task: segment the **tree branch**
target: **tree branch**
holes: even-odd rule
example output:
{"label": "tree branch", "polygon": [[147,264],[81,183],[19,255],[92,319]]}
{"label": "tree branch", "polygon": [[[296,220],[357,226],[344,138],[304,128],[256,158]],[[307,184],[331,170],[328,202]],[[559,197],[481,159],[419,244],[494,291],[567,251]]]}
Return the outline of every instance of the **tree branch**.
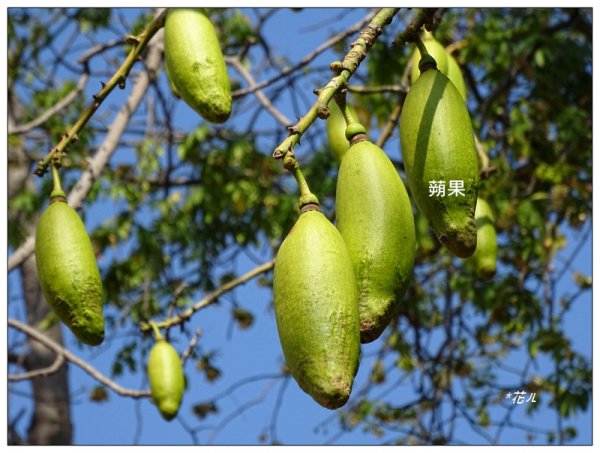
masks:
{"label": "tree branch", "polygon": [[353,43],[351,49],[341,62],[335,62],[337,66],[332,67],[338,74],[319,92],[317,100],[305,115],[293,126],[289,128],[290,134],[273,152],[273,157],[277,159],[282,158],[300,142],[300,138],[318,117],[327,118],[328,114],[327,105],[333,97],[348,81],[355,72],[371,47],[381,33],[384,26],[390,23],[399,8],[381,8],[366,27],[359,33],[359,37]]}
{"label": "tree branch", "polygon": [[9,326],[21,331],[33,339],[39,342],[53,351],[57,354],[80,368],[90,376],[114,391],[117,394],[134,398],[141,398],[150,397],[150,392],[147,390],[135,390],[123,388],[118,384],[98,371],[98,370],[82,359],[78,357],[62,346],[39,331],[17,320],[9,318],[6,322]]}
{"label": "tree branch", "polygon": [[[276,260],[272,259],[256,267],[245,274],[235,279],[230,281],[211,293],[204,297],[194,305],[190,307],[186,310],[174,316],[155,323],[158,328],[169,328],[177,324],[181,324],[193,316],[194,313],[217,301],[219,297],[228,292],[256,277],[271,270]],[[151,330],[150,324],[143,321],[140,325],[141,332],[147,332]]]}
{"label": "tree branch", "polygon": [[50,161],[54,158],[61,158],[62,153],[67,149],[70,144],[78,139],[78,134],[84,127],[113,89],[118,86],[123,89],[130,71],[135,63],[139,60],[142,53],[156,33],[164,26],[164,21],[166,14],[166,9],[162,9],[155,17],[148,27],[144,29],[140,35],[129,37],[134,46],[121,66],[99,92],[93,95],[93,101],[79,118],[63,136],[60,142],[48,153],[46,157],[39,162],[34,174],[41,176],[46,172]]}
{"label": "tree branch", "polygon": [[[162,60],[161,48],[162,34],[158,33],[150,43],[148,54],[145,60],[147,70],[140,73],[126,102],[121,108],[97,152],[90,161],[86,171],[82,173],[79,180],[70,192],[67,200],[70,206],[76,209],[80,207],[91,189],[93,183],[101,173],[118,146],[128,124],[143,99],[151,81],[151,77],[149,73],[157,70]],[[33,253],[35,246],[35,237],[32,233],[24,242],[8,259],[7,272],[20,265]]]}
{"label": "tree branch", "polygon": [[202,334],[202,333],[201,329],[196,329],[194,335],[192,339],[189,343],[188,346],[181,356],[181,361],[183,366],[185,363],[191,356],[195,347],[197,344]]}
{"label": "tree branch", "polygon": [[86,65],[84,65],[84,71],[79,80],[75,88],[62,99],[39,116],[25,124],[13,126],[9,122],[8,129],[8,135],[24,134],[35,128],[39,127],[54,115],[61,111],[74,101],[78,95],[82,93],[85,86],[89,79],[89,71]]}
{"label": "tree branch", "polygon": [[225,61],[234,67],[249,85],[249,89],[252,89],[258,101],[279,123],[285,127],[289,126],[293,123],[284,114],[277,109],[262,91],[260,88],[254,89],[253,88],[257,86],[256,82],[248,70],[246,69],[238,58],[225,57]]}
{"label": "tree branch", "polygon": [[54,373],[58,371],[63,364],[65,360],[64,355],[58,353],[55,360],[51,365],[47,367],[29,371],[25,373],[14,375],[8,375],[8,381],[17,381],[28,380],[39,377],[45,377]]}
{"label": "tree branch", "polygon": [[235,99],[246,96],[256,90],[264,88],[278,81],[292,73],[301,69],[308,64],[319,55],[342,40],[358,31],[374,17],[375,13],[369,13],[365,18],[324,42],[322,45],[307,55],[295,65],[284,69],[276,76],[268,80],[259,83],[254,86],[234,91],[231,96]]}

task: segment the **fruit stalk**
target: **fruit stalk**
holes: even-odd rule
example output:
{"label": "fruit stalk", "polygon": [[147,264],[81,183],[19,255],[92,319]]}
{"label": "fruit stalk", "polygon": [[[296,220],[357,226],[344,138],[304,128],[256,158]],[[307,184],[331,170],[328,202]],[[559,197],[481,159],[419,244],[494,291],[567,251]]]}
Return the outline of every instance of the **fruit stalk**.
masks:
{"label": "fruit stalk", "polygon": [[289,152],[284,159],[284,168],[290,172],[294,177],[298,185],[300,194],[300,207],[301,209],[310,204],[314,204],[318,206],[319,202],[316,196],[311,192],[307,182],[302,172],[293,152]]}

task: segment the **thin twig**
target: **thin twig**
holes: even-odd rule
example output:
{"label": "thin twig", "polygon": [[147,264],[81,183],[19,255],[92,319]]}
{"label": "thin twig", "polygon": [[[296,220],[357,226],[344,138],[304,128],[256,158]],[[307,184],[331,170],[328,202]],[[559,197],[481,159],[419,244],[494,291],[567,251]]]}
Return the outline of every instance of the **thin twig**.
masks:
{"label": "thin twig", "polygon": [[212,444],[215,439],[224,428],[232,421],[241,415],[246,411],[251,408],[259,404],[266,399],[271,389],[276,382],[276,380],[273,380],[268,383],[257,397],[253,399],[247,401],[243,404],[236,408],[236,410],[231,413],[222,420],[214,429],[212,433],[207,442],[208,444]]}
{"label": "thin twig", "polygon": [[398,93],[405,94],[408,92],[408,88],[404,85],[400,84],[398,85],[387,85],[373,86],[351,85],[347,86],[348,91],[353,93],[360,94],[365,94],[388,93]]}
{"label": "thin twig", "polygon": [[[258,89],[253,89],[254,94],[259,102],[279,123],[285,127],[289,126],[293,123],[284,114],[277,109],[262,91],[263,90],[256,88]],[[257,84],[256,82],[248,70],[244,66],[238,58],[225,57],[225,61],[235,68],[236,70],[248,84],[250,88],[254,88]]]}
{"label": "thin twig", "polygon": [[[151,77],[148,72],[157,70],[163,58],[158,44],[162,41],[162,34],[158,33],[149,45],[149,49],[146,61],[147,70],[140,73],[126,102],[121,108],[97,152],[90,161],[86,169],[81,175],[79,180],[70,192],[67,200],[70,206],[76,209],[80,207],[91,189],[94,182],[99,176],[116,150],[128,124],[143,99],[150,84]],[[35,235],[30,235],[16,251],[8,257],[7,272],[20,265],[33,253],[35,246]]]}
{"label": "thin twig", "polygon": [[276,147],[273,153],[273,158],[282,159],[300,142],[300,138],[319,116],[324,119],[328,116],[327,106],[333,97],[349,80],[358,68],[370,49],[382,32],[383,27],[390,23],[399,8],[381,8],[365,28],[361,30],[358,37],[353,43],[351,49],[346,55],[342,62],[334,62],[331,69],[337,73],[319,92],[317,99],[306,114],[293,126],[289,127],[289,134],[280,145]]}
{"label": "thin twig", "polygon": [[166,9],[163,9],[143,31],[139,36],[129,38],[134,46],[121,66],[99,92],[93,95],[93,100],[89,106],[84,110],[78,119],[63,136],[59,143],[39,162],[37,168],[34,173],[39,176],[44,175],[52,159],[56,157],[60,158],[67,149],[70,144],[78,139],[78,134],[84,127],[98,109],[102,103],[116,87],[124,88],[126,80],[134,64],[139,60],[142,53],[156,33],[164,27],[164,21],[166,14]]}
{"label": "thin twig", "polygon": [[196,329],[193,337],[189,343],[188,346],[184,352],[181,356],[181,361],[182,365],[184,365],[186,361],[190,358],[192,354],[194,349],[198,342],[202,334],[202,333],[201,329]]}
{"label": "thin twig", "polygon": [[251,87],[233,91],[232,96],[234,99],[243,97],[258,89],[262,89],[303,68],[319,55],[339,42],[363,28],[365,24],[371,21],[375,14],[374,11],[355,24],[347,28],[343,31],[333,36],[307,55],[295,65],[284,69],[280,73],[268,80],[259,83]]}
{"label": "thin twig", "polygon": [[53,116],[61,111],[74,101],[83,91],[89,79],[89,71],[87,67],[84,67],[84,71],[79,80],[75,88],[71,91],[62,99],[36,118],[24,124],[15,126],[8,125],[8,135],[15,135],[27,133],[31,130],[40,126]]}
{"label": "thin twig", "polygon": [[412,60],[410,60],[404,71],[400,83],[401,92],[400,93],[398,103],[390,115],[387,122],[380,135],[375,143],[378,147],[382,148],[388,139],[390,138],[398,124],[399,119],[401,114],[404,102],[408,93],[408,85],[410,74],[412,67]]}
{"label": "thin twig", "polygon": [[[217,301],[219,297],[228,292],[256,277],[271,270],[276,260],[272,259],[256,267],[245,274],[235,279],[228,282],[216,290],[207,295],[195,304],[184,311],[172,317],[167,318],[162,321],[155,323],[158,328],[169,328],[177,324],[181,324],[193,316],[194,313]],[[140,329],[144,332],[150,331],[151,327],[149,323],[144,322],[140,324]]]}
{"label": "thin twig", "polygon": [[58,371],[63,364],[65,360],[64,355],[58,353],[55,360],[50,366],[43,368],[29,371],[25,373],[13,375],[8,375],[8,381],[18,381],[29,380],[40,377],[45,377],[50,375]]}
{"label": "thin twig", "polygon": [[94,379],[111,389],[117,394],[134,398],[145,398],[150,396],[149,390],[138,390],[128,389],[121,386],[114,381],[104,375],[86,361],[78,357],[62,346],[39,331],[26,324],[10,318],[6,321],[9,326],[21,331],[33,339],[39,342],[67,360],[80,368]]}

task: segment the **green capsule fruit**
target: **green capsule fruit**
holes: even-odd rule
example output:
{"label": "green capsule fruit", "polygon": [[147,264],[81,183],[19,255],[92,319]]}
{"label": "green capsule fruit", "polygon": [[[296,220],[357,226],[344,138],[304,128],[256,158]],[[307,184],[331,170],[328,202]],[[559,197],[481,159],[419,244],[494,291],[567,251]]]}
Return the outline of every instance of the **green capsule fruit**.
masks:
{"label": "green capsule fruit", "polygon": [[[422,40],[428,52],[435,60],[439,71],[446,75],[448,72],[448,54],[443,45],[438,42],[430,32],[427,32],[423,34]],[[412,56],[411,80],[411,84],[414,84],[419,77],[420,73],[419,68],[419,62],[421,58],[420,51],[416,48]]]}
{"label": "green capsule fruit", "polygon": [[293,228],[283,242],[277,254],[274,270],[274,306],[278,331],[283,353],[289,369],[299,386],[324,408],[334,409],[343,406],[348,400],[358,366],[360,350],[358,302],[357,288],[352,265],[343,239],[338,231],[319,210],[309,210],[302,213]]}
{"label": "green capsule fruit", "polygon": [[349,142],[345,135],[346,123],[343,115],[337,103],[332,101],[328,106],[330,111],[330,115],[326,121],[326,131],[330,149],[340,162],[350,146]]}
{"label": "green capsule fruit", "polygon": [[456,256],[463,258],[473,255],[476,247],[477,235],[474,216],[479,180],[478,160],[470,117],[464,101],[455,86],[439,70],[432,69],[424,71],[410,90],[406,98],[400,120],[400,135],[403,160],[411,193],[419,210],[427,217],[441,243]]}
{"label": "green capsule fruit", "polygon": [[230,116],[232,103],[231,88],[227,70],[215,29],[207,16],[200,9],[174,8],[167,12],[164,30],[164,47],[165,61],[168,73],[177,91],[184,101],[209,122],[222,123]]}
{"label": "green capsule fruit", "polygon": [[401,178],[384,151],[370,141],[366,140],[352,145],[341,162],[338,176],[336,194],[336,211],[337,227],[345,241],[353,265],[358,288],[361,342],[368,343],[378,338],[388,324],[407,287],[412,275],[416,248],[415,227],[411,203]]}
{"label": "green capsule fruit", "polygon": [[149,380],[152,398],[164,419],[171,420],[176,416],[182,400],[185,384],[185,380],[181,360],[177,352],[170,343],[163,339],[159,339],[155,344],[150,351],[147,369]]}
{"label": "green capsule fruit", "polygon": [[36,229],[35,255],[40,282],[43,293],[48,303],[61,320],[74,334],[81,341],[90,345],[99,345],[104,340],[103,292],[102,283],[92,246],[84,225],[77,213],[66,202],[65,197],[53,197],[50,205],[41,216]]}
{"label": "green capsule fruit", "polygon": [[483,199],[478,197],[475,212],[475,219],[477,230],[477,245],[474,255],[468,259],[474,263],[477,273],[481,278],[487,280],[492,278],[496,272],[496,263],[498,250],[495,226],[493,213],[488,203]]}

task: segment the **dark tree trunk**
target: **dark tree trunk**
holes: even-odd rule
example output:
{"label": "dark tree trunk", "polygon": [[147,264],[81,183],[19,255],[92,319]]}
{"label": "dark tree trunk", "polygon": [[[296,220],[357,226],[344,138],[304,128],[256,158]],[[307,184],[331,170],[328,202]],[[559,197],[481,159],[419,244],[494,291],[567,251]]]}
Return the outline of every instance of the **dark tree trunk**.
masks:
{"label": "dark tree trunk", "polygon": [[[66,445],[72,443],[72,426],[71,419],[67,361],[57,372],[45,377],[35,379],[31,381],[35,404],[34,410],[28,431],[28,443],[34,445]],[[49,314],[50,310],[41,292],[38,280],[35,257],[33,256],[24,262],[22,266],[23,292],[28,314],[28,325],[35,326]],[[54,353],[36,341],[30,341],[30,351],[26,361],[28,369],[37,369],[50,366],[57,358]],[[53,340],[62,344],[63,341],[60,322],[56,322],[45,331],[46,335]]]}

